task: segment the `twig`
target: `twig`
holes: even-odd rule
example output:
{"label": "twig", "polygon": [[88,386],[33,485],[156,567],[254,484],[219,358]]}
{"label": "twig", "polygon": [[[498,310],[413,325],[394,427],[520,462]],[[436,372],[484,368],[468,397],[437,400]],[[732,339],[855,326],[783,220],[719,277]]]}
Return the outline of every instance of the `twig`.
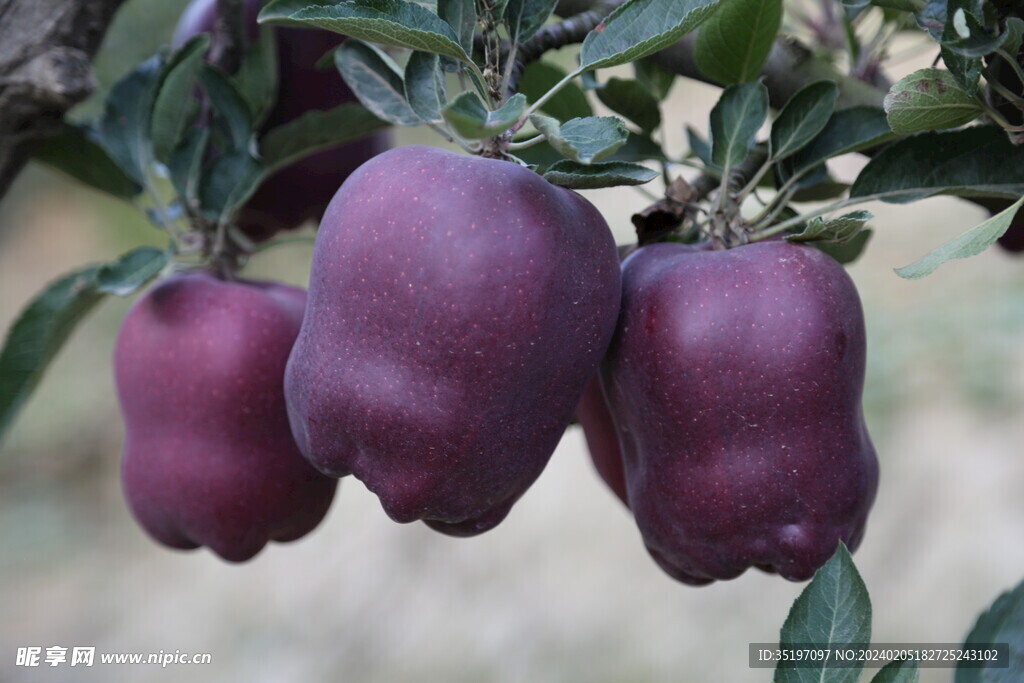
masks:
{"label": "twig", "polygon": [[527,67],[541,58],[546,52],[582,42],[587,35],[598,26],[605,17],[625,1],[623,0],[615,0],[611,2],[599,3],[592,9],[545,27],[518,48],[518,56],[511,71],[506,92],[508,96],[517,92],[519,82]]}

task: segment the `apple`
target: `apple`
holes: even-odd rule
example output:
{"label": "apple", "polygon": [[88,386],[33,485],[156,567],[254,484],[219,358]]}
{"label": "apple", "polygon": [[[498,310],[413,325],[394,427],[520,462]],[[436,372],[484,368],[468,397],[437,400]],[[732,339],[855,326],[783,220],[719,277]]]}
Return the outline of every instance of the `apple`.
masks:
{"label": "apple", "polygon": [[593,376],[613,331],[619,308],[620,274],[615,244],[606,222],[592,205],[572,191],[551,185],[534,172],[510,162],[461,155],[434,148],[413,146],[394,149],[372,159],[350,176],[333,199],[321,223],[314,250],[308,309],[286,371],[285,389],[293,432],[303,453],[320,471],[337,477],[352,473],[378,496],[387,514],[400,523],[422,520],[437,531],[467,537],[495,527],[541,472],[571,419],[588,380]]}
{"label": "apple", "polygon": [[327,513],[338,482],[319,473],[298,452],[289,428],[283,390],[284,367],[301,324],[305,302],[304,290],[267,282],[225,281],[204,270],[168,277],[142,295],[128,312],[118,334],[114,359],[117,390],[126,428],[121,470],[124,493],[137,522],[158,542],[179,550],[207,546],[227,561],[240,562],[252,558],[269,541],[292,541],[311,531]]}
{"label": "apple", "polygon": [[628,500],[621,452],[613,421],[601,388],[599,375],[595,375],[587,385],[576,412],[577,419],[582,427],[591,459],[600,477],[616,496],[628,507]]}
{"label": "apple", "polygon": [[645,245],[624,261],[622,315],[602,368],[602,383],[622,449],[629,502],[649,553],[668,574],[685,583],[700,584],[737,577],[752,565],[792,580],[806,580],[830,558],[841,539],[852,551],[859,544],[878,484],[878,464],[861,409],[866,347],[863,313],[854,284],[836,261],[816,249],[779,240],[718,251],[672,243]]}
{"label": "apple", "polygon": [[[389,135],[377,133],[353,142],[315,153],[274,174],[263,183],[240,211],[238,222],[240,228],[253,240],[266,240],[278,232],[296,228],[308,221],[318,221],[341,183],[359,165],[390,146]],[[358,102],[335,68],[319,69],[315,66],[328,52],[338,46],[344,38],[333,32],[309,29],[275,28],[278,48],[279,82],[277,103],[262,124],[261,134],[295,119],[312,110],[329,110],[344,104]],[[182,15],[171,42],[176,48],[198,33],[213,33],[218,16],[216,0],[193,0]],[[256,21],[261,4],[259,0],[245,0],[245,9],[250,41],[258,39],[259,27]]]}

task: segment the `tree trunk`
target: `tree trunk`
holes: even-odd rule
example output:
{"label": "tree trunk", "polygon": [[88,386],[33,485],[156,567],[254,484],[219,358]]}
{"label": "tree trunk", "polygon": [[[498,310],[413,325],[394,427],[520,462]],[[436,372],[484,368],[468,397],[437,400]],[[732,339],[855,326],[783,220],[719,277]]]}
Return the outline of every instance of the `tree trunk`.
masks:
{"label": "tree trunk", "polygon": [[89,96],[96,87],[91,62],[116,11],[125,0],[0,0],[0,198],[4,195],[30,155],[33,143],[54,132],[66,111]]}

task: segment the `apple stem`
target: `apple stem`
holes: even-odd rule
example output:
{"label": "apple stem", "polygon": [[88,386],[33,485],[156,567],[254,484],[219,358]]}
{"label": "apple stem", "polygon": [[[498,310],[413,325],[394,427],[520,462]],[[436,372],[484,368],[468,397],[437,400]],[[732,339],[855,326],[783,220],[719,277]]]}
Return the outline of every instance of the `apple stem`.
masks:
{"label": "apple stem", "polygon": [[481,21],[483,26],[484,68],[483,73],[487,89],[487,94],[490,106],[494,108],[498,107],[503,100],[502,91],[503,71],[501,62],[502,58],[501,41],[497,31],[500,21],[495,18],[495,12],[496,6],[493,0],[478,0],[478,4],[482,5]]}
{"label": "apple stem", "polygon": [[583,68],[578,68],[565,77],[542,96],[535,101],[524,113],[516,124],[510,129],[513,133],[519,130],[528,121],[530,116],[538,110],[567,85],[587,70]]}
{"label": "apple stem", "polygon": [[509,142],[505,144],[505,148],[510,151],[525,149],[531,147],[544,141],[546,137],[543,134],[518,142]]}

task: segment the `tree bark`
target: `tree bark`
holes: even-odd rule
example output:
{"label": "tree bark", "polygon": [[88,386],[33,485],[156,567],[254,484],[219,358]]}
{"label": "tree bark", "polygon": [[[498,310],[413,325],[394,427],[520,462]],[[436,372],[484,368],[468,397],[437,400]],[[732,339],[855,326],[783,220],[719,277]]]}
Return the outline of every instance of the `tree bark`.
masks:
{"label": "tree bark", "polygon": [[54,132],[66,111],[89,96],[96,86],[90,61],[98,49],[116,11],[125,0],[0,0],[0,198],[4,195],[30,155],[33,144]]}

